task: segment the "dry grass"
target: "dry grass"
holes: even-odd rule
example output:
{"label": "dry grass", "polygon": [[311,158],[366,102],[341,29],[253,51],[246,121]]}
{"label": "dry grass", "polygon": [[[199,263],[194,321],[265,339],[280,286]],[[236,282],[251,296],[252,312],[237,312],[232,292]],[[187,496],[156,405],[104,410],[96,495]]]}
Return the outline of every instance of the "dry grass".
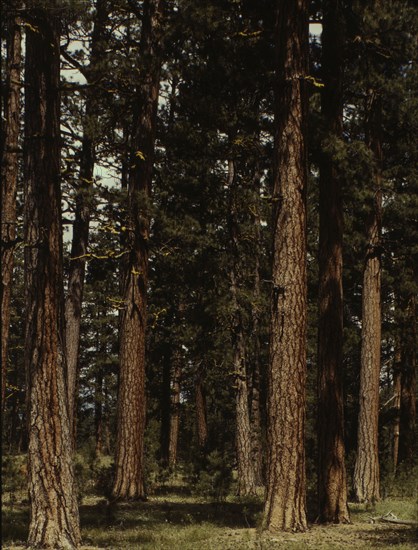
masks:
{"label": "dry grass", "polygon": [[[357,505],[352,506],[352,525],[311,525],[308,532],[299,534],[285,533],[273,534],[261,533],[257,530],[262,508],[260,499],[244,503],[232,498],[220,504],[180,493],[176,486],[172,492],[168,487],[165,493],[151,497],[148,502],[124,503],[109,507],[106,501],[93,496],[84,499],[80,509],[84,550],[102,549],[189,550],[291,549],[296,550],[303,549],[326,550],[355,548],[355,550],[380,549],[412,550],[418,547],[417,531],[411,526],[370,523],[370,516],[381,515],[390,511],[402,519],[417,519],[417,503],[412,499],[388,499],[383,501],[373,510]],[[26,536],[28,520],[28,505],[20,502],[12,507],[6,502],[3,507],[3,549],[22,550]]]}

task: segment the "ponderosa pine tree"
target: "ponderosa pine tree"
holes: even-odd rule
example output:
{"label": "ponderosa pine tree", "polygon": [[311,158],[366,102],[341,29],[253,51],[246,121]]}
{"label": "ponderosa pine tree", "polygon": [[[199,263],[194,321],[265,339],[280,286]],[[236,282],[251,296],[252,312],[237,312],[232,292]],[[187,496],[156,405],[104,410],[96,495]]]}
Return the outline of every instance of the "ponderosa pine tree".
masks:
{"label": "ponderosa pine tree", "polygon": [[238,477],[238,487],[237,492],[239,496],[256,495],[256,483],[252,448],[253,442],[251,427],[249,404],[249,396],[246,349],[243,322],[243,313],[239,302],[238,293],[239,284],[238,275],[240,271],[239,258],[239,228],[237,216],[237,177],[235,173],[235,160],[229,159],[228,165],[229,210],[228,220],[230,243],[230,286],[232,310],[231,332],[235,394],[236,404],[236,446]]}
{"label": "ponderosa pine tree", "polygon": [[31,548],[78,548],[80,541],[78,506],[72,460],[72,451],[65,372],[62,234],[60,178],[60,5],[52,1],[47,7],[38,7],[35,2],[28,4],[24,15],[27,25],[25,71],[25,128],[24,165],[26,186],[24,218],[26,318],[25,358],[27,379],[29,450],[28,463],[31,516],[28,539]]}
{"label": "ponderosa pine tree", "polygon": [[20,19],[13,11],[13,6],[9,6],[8,18],[7,55],[5,106],[4,113],[5,121],[4,136],[2,144],[1,189],[1,317],[1,400],[3,413],[5,408],[8,355],[8,348],[10,321],[10,308],[13,272],[15,240],[17,236],[17,214],[16,205],[19,164],[19,143],[21,104],[20,96],[21,76],[21,32]]}
{"label": "ponderosa pine tree", "polygon": [[382,156],[381,98],[378,91],[371,88],[367,91],[366,104],[366,136],[367,144],[373,154],[375,167],[373,177],[374,197],[369,216],[367,231],[367,246],[363,276],[362,303],[362,329],[359,413],[357,455],[353,481],[356,500],[360,502],[374,502],[380,499],[380,483],[378,443],[379,392],[380,378],[381,336],[381,246],[382,184],[381,174]]}
{"label": "ponderosa pine tree", "polygon": [[120,334],[120,374],[119,378],[117,438],[115,464],[116,470],[113,492],[114,498],[127,499],[145,498],[144,471],[143,461],[145,420],[145,384],[147,295],[148,283],[148,246],[150,219],[149,204],[154,154],[154,147],[160,78],[161,60],[160,50],[163,0],[145,0],[141,17],[141,40],[138,60],[139,80],[135,97],[132,146],[128,187],[128,205],[125,246],[126,254],[123,277],[123,298],[124,308],[121,315]]}
{"label": "ponderosa pine tree", "polygon": [[267,491],[264,515],[264,528],[271,531],[285,530],[292,531],[305,531],[307,527],[306,509],[305,452],[305,405],[307,304],[306,232],[306,197],[307,175],[306,137],[308,49],[308,2],[304,0],[290,2],[279,0],[276,4],[276,29],[277,67],[275,97],[275,145],[274,190],[273,249],[270,358],[268,373],[267,433],[268,455]]}
{"label": "ponderosa pine tree", "polygon": [[400,379],[400,404],[399,439],[399,449],[398,462],[411,466],[414,465],[416,444],[416,351],[417,338],[416,321],[417,318],[416,297],[415,293],[410,293],[406,298],[404,302],[404,322],[401,326],[400,363],[400,368],[401,372]]}
{"label": "ponderosa pine tree", "polygon": [[[92,194],[96,143],[97,145],[97,132],[95,128],[100,110],[97,85],[102,77],[103,69],[103,61],[106,47],[104,34],[108,15],[108,5],[106,0],[97,0],[95,6],[96,10],[91,38],[91,47],[90,62],[88,68],[82,69],[89,85],[86,91],[85,115],[83,121],[83,134],[80,157],[79,180],[76,191],[76,201],[68,279],[68,286],[65,304],[66,336],[65,340],[66,350],[69,416],[74,447],[76,442],[76,397],[81,318],[87,249],[89,236],[89,227],[92,208]],[[67,53],[66,58],[72,61]]]}
{"label": "ponderosa pine tree", "polygon": [[350,521],[347,503],[347,486],[345,462],[344,427],[344,410],[342,384],[343,352],[343,288],[342,283],[343,267],[342,262],[343,216],[341,186],[341,176],[332,152],[332,145],[342,140],[343,120],[342,78],[343,34],[342,6],[340,0],[326,0],[323,5],[322,56],[322,76],[324,86],[322,90],[322,113],[326,132],[324,139],[320,164],[320,192],[319,203],[320,219],[319,242],[319,309],[318,332],[318,478],[319,520],[323,522],[345,523]]}

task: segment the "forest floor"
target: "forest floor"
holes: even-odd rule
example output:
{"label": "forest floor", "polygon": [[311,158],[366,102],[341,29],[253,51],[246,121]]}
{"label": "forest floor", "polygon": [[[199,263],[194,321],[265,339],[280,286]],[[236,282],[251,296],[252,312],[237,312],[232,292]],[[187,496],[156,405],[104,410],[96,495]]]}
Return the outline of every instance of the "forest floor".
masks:
{"label": "forest floor", "polygon": [[[90,495],[83,498],[80,509],[83,543],[83,550],[111,549],[182,550],[228,550],[253,549],[262,550],[287,549],[294,550],[311,549],[326,550],[352,548],[356,550],[379,549],[414,550],[418,544],[418,532],[415,526],[383,523],[371,523],[370,517],[381,516],[390,512],[402,520],[417,520],[417,500],[410,498],[397,499],[391,498],[383,500],[372,509],[359,505],[350,505],[352,524],[323,526],[312,524],[306,533],[261,534],[257,528],[260,522],[262,511],[261,498],[243,502],[231,497],[222,502],[216,502],[190,495],[179,487],[164,486],[145,502],[119,503],[110,507],[105,499]],[[11,502],[5,495],[3,499],[2,522],[2,548],[10,550],[20,550],[24,548],[29,518],[28,502]]]}

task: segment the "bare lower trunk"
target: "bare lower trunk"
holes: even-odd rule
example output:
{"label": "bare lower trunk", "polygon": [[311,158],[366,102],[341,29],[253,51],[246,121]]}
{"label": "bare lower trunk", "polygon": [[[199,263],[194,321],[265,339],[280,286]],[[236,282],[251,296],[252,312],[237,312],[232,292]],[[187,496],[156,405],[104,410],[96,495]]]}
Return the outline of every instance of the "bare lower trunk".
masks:
{"label": "bare lower trunk", "polygon": [[21,103],[20,99],[21,69],[21,34],[19,18],[10,17],[7,41],[7,73],[5,107],[5,123],[4,142],[2,154],[1,181],[1,308],[1,373],[2,379],[1,394],[2,412],[5,406],[8,354],[8,347],[10,320],[10,308],[12,284],[14,261],[14,250],[16,235],[16,223],[17,219],[16,210],[16,204],[18,173],[18,156]]}
{"label": "bare lower trunk", "polygon": [[381,315],[381,246],[380,242],[381,228],[381,184],[380,165],[382,156],[380,135],[381,129],[380,119],[381,115],[380,98],[370,89],[368,96],[368,117],[367,125],[369,146],[373,152],[378,166],[375,175],[375,195],[373,208],[368,229],[368,245],[363,277],[362,306],[362,333],[360,387],[360,402],[357,456],[353,480],[355,497],[358,502],[374,502],[380,499],[380,482],[378,448],[379,385],[380,381]]}
{"label": "bare lower trunk", "polygon": [[273,224],[273,249],[270,358],[268,376],[267,430],[268,458],[267,490],[264,514],[264,528],[270,531],[303,531],[307,530],[306,505],[305,440],[306,332],[307,298],[306,243],[306,202],[307,164],[305,134],[306,114],[306,95],[304,78],[307,74],[308,60],[308,2],[304,0],[292,2],[281,0],[277,4],[277,21],[276,34],[278,55],[275,123],[276,127],[275,143],[276,161],[274,172],[274,188],[275,208]]}
{"label": "bare lower trunk", "polygon": [[62,239],[60,181],[60,107],[59,88],[60,52],[59,21],[55,14],[38,7],[33,11],[29,6],[27,14],[30,24],[27,30],[25,82],[26,86],[25,111],[25,179],[26,183],[25,204],[25,282],[27,309],[25,347],[25,364],[27,375],[29,449],[28,462],[31,515],[28,543],[32,548],[78,548],[80,541],[80,534],[77,499],[72,462],[72,453],[65,372],[63,296]]}
{"label": "bare lower trunk", "polygon": [[[343,228],[343,214],[341,194],[341,182],[335,161],[329,153],[323,153],[320,165],[320,207],[319,262],[319,283],[318,364],[318,486],[319,522],[349,523],[349,513],[347,503],[347,484],[345,462],[344,423],[344,411],[342,381],[343,357],[343,296],[342,277],[343,265],[342,250]],[[323,49],[323,71],[324,87],[322,93],[322,112],[327,131],[326,140],[342,139],[342,57],[343,53],[341,9],[339,0],[328,0],[324,6],[322,41]]]}

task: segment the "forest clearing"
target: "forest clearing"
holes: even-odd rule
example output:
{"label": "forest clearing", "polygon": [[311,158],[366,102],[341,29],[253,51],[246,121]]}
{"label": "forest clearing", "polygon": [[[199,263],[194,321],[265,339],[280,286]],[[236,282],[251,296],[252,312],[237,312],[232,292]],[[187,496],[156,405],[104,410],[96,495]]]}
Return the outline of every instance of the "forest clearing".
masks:
{"label": "forest clearing", "polygon": [[[379,549],[414,550],[418,542],[418,510],[416,497],[392,497],[384,500],[374,507],[350,503],[351,524],[326,526],[311,523],[306,533],[281,533],[270,535],[262,532],[259,527],[263,502],[261,496],[244,499],[228,496],[220,500],[194,495],[178,474],[162,485],[156,485],[148,501],[116,504],[112,510],[105,498],[91,494],[84,496],[80,506],[80,515],[83,543],[80,550],[123,549],[167,550],[172,549],[193,550],[200,548],[207,550],[272,550],[276,549],[303,550],[326,550],[355,548],[359,550]],[[6,493],[4,500],[3,538],[5,550],[22,550],[27,547],[21,543],[27,539],[28,505],[15,500],[12,507]],[[380,522],[379,518],[388,514],[416,524],[406,525]]]}
{"label": "forest clearing", "polygon": [[417,386],[418,196],[418,5],[409,0],[7,0],[1,12],[1,278],[2,547],[53,550],[157,548],[385,548],[412,549],[416,543],[418,461]]}

